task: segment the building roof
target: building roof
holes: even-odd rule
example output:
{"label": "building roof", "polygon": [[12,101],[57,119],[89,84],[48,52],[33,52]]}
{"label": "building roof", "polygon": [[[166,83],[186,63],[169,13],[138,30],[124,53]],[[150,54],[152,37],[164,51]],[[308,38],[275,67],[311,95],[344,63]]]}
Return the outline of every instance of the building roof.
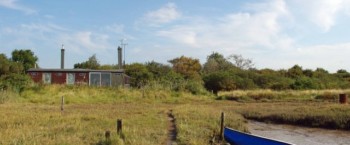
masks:
{"label": "building roof", "polygon": [[40,69],[32,68],[26,71],[29,72],[107,72],[120,73],[124,73],[124,69],[107,70],[101,70],[85,69]]}

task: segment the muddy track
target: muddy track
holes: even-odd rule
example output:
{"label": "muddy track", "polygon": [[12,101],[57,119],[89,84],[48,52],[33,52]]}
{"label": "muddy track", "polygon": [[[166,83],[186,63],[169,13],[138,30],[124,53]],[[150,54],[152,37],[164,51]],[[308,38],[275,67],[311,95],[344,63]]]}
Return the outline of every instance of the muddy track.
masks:
{"label": "muddy track", "polygon": [[169,123],[168,128],[168,138],[166,144],[167,145],[177,145],[176,141],[177,137],[177,133],[176,120],[173,114],[172,110],[169,110],[168,115],[167,113],[169,122],[168,125]]}

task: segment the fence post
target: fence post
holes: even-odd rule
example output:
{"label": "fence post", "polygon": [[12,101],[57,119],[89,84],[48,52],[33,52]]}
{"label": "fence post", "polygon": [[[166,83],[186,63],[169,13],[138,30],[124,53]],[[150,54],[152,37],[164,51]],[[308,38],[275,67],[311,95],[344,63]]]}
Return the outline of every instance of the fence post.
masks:
{"label": "fence post", "polygon": [[221,113],[221,118],[220,131],[220,140],[223,141],[224,139],[224,112]]}
{"label": "fence post", "polygon": [[108,139],[109,141],[111,133],[110,132],[108,129],[105,133],[105,137],[107,141]]}
{"label": "fence post", "polygon": [[118,119],[117,122],[117,134],[119,134],[119,136],[122,132],[122,119]]}
{"label": "fence post", "polygon": [[339,103],[342,104],[347,104],[347,94],[339,94]]}
{"label": "fence post", "polygon": [[61,99],[61,111],[64,111],[64,96],[62,96]]}

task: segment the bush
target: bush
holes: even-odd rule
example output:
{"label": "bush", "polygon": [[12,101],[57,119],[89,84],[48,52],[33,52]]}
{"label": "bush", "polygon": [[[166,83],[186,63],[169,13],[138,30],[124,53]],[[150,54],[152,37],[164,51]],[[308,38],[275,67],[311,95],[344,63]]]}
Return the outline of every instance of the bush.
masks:
{"label": "bush", "polygon": [[11,74],[9,75],[5,75],[1,76],[0,81],[1,79],[0,86],[0,90],[11,90],[19,93],[23,91],[24,88],[33,83],[31,78],[27,75],[23,74]]}
{"label": "bush", "polygon": [[207,92],[203,86],[203,84],[202,83],[198,81],[191,80],[187,82],[185,86],[185,89],[193,94],[197,95],[200,94],[206,94]]}

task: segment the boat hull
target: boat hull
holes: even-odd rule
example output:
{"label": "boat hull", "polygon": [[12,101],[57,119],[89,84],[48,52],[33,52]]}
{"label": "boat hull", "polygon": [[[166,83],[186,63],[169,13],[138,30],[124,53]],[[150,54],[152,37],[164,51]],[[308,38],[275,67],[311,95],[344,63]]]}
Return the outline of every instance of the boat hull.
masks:
{"label": "boat hull", "polygon": [[225,128],[224,131],[224,137],[226,141],[232,145],[293,145],[293,144],[267,138],[249,134],[245,133],[235,130],[229,128]]}

